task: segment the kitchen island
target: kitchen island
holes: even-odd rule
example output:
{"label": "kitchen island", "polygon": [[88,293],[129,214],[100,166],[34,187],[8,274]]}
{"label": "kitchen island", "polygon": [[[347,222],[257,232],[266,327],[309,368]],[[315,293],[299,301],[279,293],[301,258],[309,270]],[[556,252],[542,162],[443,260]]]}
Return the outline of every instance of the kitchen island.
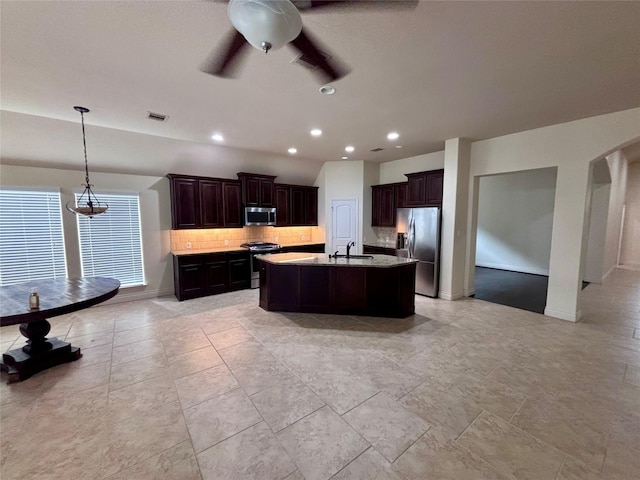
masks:
{"label": "kitchen island", "polygon": [[338,258],[324,254],[301,253],[258,255],[260,263],[260,307],[269,311],[346,314],[403,318],[413,314],[415,310],[415,278],[416,260],[403,258],[386,255],[364,255],[347,258],[343,256]]}

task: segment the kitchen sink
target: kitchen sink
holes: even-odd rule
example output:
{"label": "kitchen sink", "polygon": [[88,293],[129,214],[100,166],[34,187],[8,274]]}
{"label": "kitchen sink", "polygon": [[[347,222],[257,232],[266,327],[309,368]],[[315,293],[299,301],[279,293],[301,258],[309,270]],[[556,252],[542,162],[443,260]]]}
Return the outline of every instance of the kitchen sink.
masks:
{"label": "kitchen sink", "polygon": [[374,257],[371,255],[350,255],[348,256],[344,254],[338,254],[336,255],[330,255],[330,258],[343,258],[362,259],[371,259]]}

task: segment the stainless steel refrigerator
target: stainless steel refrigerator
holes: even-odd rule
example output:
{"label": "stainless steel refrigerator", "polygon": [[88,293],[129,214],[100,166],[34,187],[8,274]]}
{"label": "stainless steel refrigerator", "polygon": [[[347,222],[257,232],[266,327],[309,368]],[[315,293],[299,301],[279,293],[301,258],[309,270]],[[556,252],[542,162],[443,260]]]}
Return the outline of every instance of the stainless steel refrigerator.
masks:
{"label": "stainless steel refrigerator", "polygon": [[397,249],[397,256],[413,258],[419,261],[416,267],[416,293],[437,298],[438,292],[441,212],[439,207],[426,207],[424,208],[402,208],[397,210],[396,230],[400,245],[404,244],[404,248]]}

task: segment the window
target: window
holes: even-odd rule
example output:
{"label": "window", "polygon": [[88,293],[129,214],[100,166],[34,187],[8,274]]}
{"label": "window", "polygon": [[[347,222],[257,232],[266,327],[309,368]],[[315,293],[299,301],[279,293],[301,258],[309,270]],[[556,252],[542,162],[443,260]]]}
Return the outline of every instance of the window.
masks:
{"label": "window", "polygon": [[56,191],[17,189],[0,189],[0,285],[6,285],[53,278],[63,278],[67,276],[65,253],[62,227],[61,204],[60,193]]}
{"label": "window", "polygon": [[[109,205],[108,211],[104,214],[89,218],[77,215],[79,238],[82,276],[96,276],[109,277],[118,279],[123,287],[145,284],[142,250],[139,207],[139,195],[111,194],[98,194],[100,201]],[[76,193],[76,203],[81,194]]]}

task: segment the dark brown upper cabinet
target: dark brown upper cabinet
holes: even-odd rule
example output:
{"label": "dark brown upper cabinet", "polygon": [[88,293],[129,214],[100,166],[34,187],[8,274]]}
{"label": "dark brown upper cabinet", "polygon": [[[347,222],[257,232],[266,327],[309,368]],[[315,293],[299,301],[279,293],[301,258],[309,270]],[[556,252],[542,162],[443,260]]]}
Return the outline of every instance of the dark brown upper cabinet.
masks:
{"label": "dark brown upper cabinet", "polygon": [[242,202],[244,206],[273,207],[275,203],[274,180],[276,176],[261,175],[241,172],[237,174],[242,186]]}
{"label": "dark brown upper cabinet", "polygon": [[406,175],[408,179],[407,188],[406,207],[435,206],[442,206],[442,201],[443,185],[444,169],[407,174]]}
{"label": "dark brown upper cabinet", "polygon": [[277,226],[317,226],[318,193],[318,187],[280,184],[275,184]]}
{"label": "dark brown upper cabinet", "polygon": [[396,209],[406,206],[406,202],[407,182],[402,183],[388,184],[372,186],[372,226],[389,227],[395,226],[396,220]]}
{"label": "dark brown upper cabinet", "polygon": [[242,227],[240,183],[236,181],[231,181],[224,179],[186,176],[173,174],[169,174],[171,198],[172,218],[172,229],[181,229],[213,228],[234,227]]}
{"label": "dark brown upper cabinet", "polygon": [[276,226],[282,227],[289,226],[289,212],[290,190],[290,186],[286,185],[276,184],[274,188],[275,195],[276,217]]}

